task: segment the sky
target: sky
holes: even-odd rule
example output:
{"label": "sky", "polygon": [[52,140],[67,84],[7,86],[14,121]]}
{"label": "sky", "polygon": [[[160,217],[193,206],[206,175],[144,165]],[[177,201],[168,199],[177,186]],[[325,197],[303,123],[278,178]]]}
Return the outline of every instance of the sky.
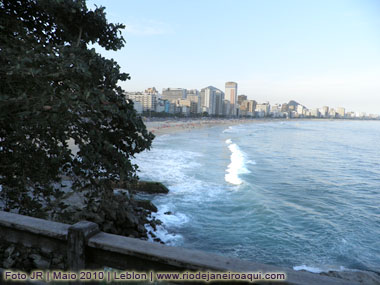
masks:
{"label": "sky", "polygon": [[97,51],[108,58],[114,58],[121,67],[122,71],[130,74],[131,80],[119,83],[125,91],[141,91],[153,86],[161,92],[163,88],[175,88],[200,89],[212,85],[224,91],[224,82],[233,81],[238,82],[238,94],[244,94],[257,102],[284,103],[293,99],[311,109],[326,105],[332,107],[345,107],[347,111],[363,112],[380,114],[380,0],[374,0],[233,0],[92,0],[87,2],[88,8],[93,9],[96,5],[106,7],[107,18],[109,22],[126,24],[123,35],[126,41],[125,47],[117,52],[110,52],[96,46]]}

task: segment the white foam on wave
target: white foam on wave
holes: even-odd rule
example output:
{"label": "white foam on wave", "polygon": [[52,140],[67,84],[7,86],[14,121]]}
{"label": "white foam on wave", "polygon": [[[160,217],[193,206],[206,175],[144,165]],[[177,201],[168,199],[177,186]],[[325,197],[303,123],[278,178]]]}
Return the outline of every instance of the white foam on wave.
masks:
{"label": "white foam on wave", "polygon": [[233,133],[234,131],[233,127],[231,126],[230,125],[227,129],[223,130],[222,134],[223,133]]}
{"label": "white foam on wave", "polygon": [[169,233],[165,227],[161,225],[156,226],[156,230],[155,230],[148,224],[146,224],[145,227],[147,229],[148,233],[148,240],[152,242],[154,242],[154,237],[149,233],[151,232],[162,241],[167,245],[174,246],[174,245],[178,245],[183,238],[181,235],[175,234],[173,233]]}
{"label": "white foam on wave", "polygon": [[[177,211],[176,210],[175,206],[171,204],[166,204],[161,206],[157,213],[154,213],[154,216],[162,221],[165,225],[170,226],[180,226],[187,223],[189,219],[186,215]],[[173,213],[169,215],[164,213],[170,212],[169,211]]]}
{"label": "white foam on wave", "polygon": [[[152,217],[162,221],[162,225],[157,225],[155,230],[148,224],[144,226],[167,245],[181,245],[183,238],[178,232],[178,229],[184,226],[190,220],[187,216],[176,209],[175,205],[172,201],[178,199],[197,199],[202,195],[188,195],[203,187],[202,182],[190,176],[194,168],[197,169],[201,166],[198,158],[204,155],[200,153],[191,151],[172,149],[167,148],[168,141],[170,142],[171,136],[166,137],[161,136],[156,140],[155,145],[150,151],[139,153],[133,161],[139,166],[139,175],[142,180],[159,181],[164,183],[170,190],[168,194],[164,197],[159,195],[153,199],[153,203],[158,207],[158,213],[152,213]],[[154,237],[149,234],[149,240],[153,241]],[[169,211],[173,213],[169,215],[164,214]]]}
{"label": "white foam on wave", "polygon": [[152,150],[143,152],[137,155],[133,162],[139,166],[139,175],[142,179],[146,179],[156,181],[173,184],[179,183],[186,181],[187,177],[185,171],[191,169],[196,168],[200,166],[196,159],[203,155],[195,152],[170,149],[154,148]]}
{"label": "white foam on wave", "polygon": [[316,273],[318,274],[324,272],[326,273],[330,271],[343,271],[347,270],[344,266],[334,267],[316,267],[304,265],[299,265],[301,266],[294,266],[293,269],[297,271],[304,270],[312,273]]}
{"label": "white foam on wave", "polygon": [[226,142],[231,153],[230,159],[231,161],[226,171],[225,177],[225,181],[235,185],[240,185],[243,181],[240,179],[239,174],[246,174],[251,172],[245,167],[245,158],[243,153],[238,146],[238,145],[232,142],[230,138]]}
{"label": "white foam on wave", "polygon": [[[179,245],[183,239],[182,235],[174,233],[170,229],[183,226],[185,224],[190,220],[185,214],[175,211],[175,206],[166,204],[159,207],[158,213],[152,213],[152,218],[158,219],[162,221],[162,225],[157,225],[155,230],[148,224],[144,225],[148,231],[149,239],[151,242],[154,238],[149,234],[149,231],[151,231],[167,245]],[[170,215],[166,213],[170,211]]]}
{"label": "white foam on wave", "polygon": [[[213,201],[217,197],[223,193],[223,191],[219,184],[213,183],[209,181],[203,181],[198,179],[194,177],[187,176],[186,180],[180,183],[173,185],[169,186],[169,196],[167,195],[162,198],[157,197],[157,201],[161,204],[162,203],[167,203],[164,201],[179,199],[183,202],[190,203],[201,203],[209,200]],[[166,198],[169,197],[169,199]]]}

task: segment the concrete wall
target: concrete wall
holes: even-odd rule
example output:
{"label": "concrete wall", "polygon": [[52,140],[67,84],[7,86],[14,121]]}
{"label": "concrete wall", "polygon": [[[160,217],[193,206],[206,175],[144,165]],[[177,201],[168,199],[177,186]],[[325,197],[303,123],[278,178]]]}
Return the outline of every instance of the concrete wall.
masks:
{"label": "concrete wall", "polygon": [[303,272],[294,271],[289,269],[231,258],[194,250],[190,250],[177,247],[171,247],[142,240],[100,232],[96,224],[84,221],[74,225],[70,225],[4,212],[0,211],[0,240],[14,243],[29,247],[37,247],[46,252],[58,252],[66,255],[67,264],[65,269],[75,270],[88,269],[95,269],[110,267],[126,270],[147,271],[153,270],[158,271],[208,270],[238,272],[284,272],[287,276],[286,284],[355,284],[345,280]]}

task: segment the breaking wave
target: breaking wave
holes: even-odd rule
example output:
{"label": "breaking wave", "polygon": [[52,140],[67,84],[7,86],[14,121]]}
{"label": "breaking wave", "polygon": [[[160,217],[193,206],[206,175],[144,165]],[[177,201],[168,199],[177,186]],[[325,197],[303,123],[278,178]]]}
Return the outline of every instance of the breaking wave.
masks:
{"label": "breaking wave", "polygon": [[[226,170],[225,179],[226,182],[236,185],[238,185],[242,184],[243,180],[238,176],[241,174],[246,174],[251,172],[246,168],[246,164],[247,162],[245,158],[244,154],[240,149],[237,144],[233,143],[231,139],[228,139],[225,141],[228,146],[228,147],[231,152],[230,161],[231,161]],[[247,163],[255,164],[254,161],[250,161]]]}

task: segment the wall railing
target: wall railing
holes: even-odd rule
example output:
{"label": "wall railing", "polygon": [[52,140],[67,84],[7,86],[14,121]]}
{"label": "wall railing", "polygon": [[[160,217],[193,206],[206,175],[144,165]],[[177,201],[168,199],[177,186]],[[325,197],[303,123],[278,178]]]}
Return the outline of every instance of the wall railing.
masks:
{"label": "wall railing", "polygon": [[[45,252],[59,252],[66,255],[67,261],[67,269],[73,271],[79,271],[83,269],[97,269],[107,267],[124,270],[137,271],[166,271],[174,272],[193,271],[262,272],[278,272],[285,273],[287,277],[283,284],[355,284],[346,280],[284,268],[226,257],[200,251],[174,247],[142,240],[101,232],[97,224],[85,221],[70,225],[31,217],[0,211],[0,239],[15,244],[21,244],[26,247],[37,248]],[[269,284],[267,281],[262,284]]]}

